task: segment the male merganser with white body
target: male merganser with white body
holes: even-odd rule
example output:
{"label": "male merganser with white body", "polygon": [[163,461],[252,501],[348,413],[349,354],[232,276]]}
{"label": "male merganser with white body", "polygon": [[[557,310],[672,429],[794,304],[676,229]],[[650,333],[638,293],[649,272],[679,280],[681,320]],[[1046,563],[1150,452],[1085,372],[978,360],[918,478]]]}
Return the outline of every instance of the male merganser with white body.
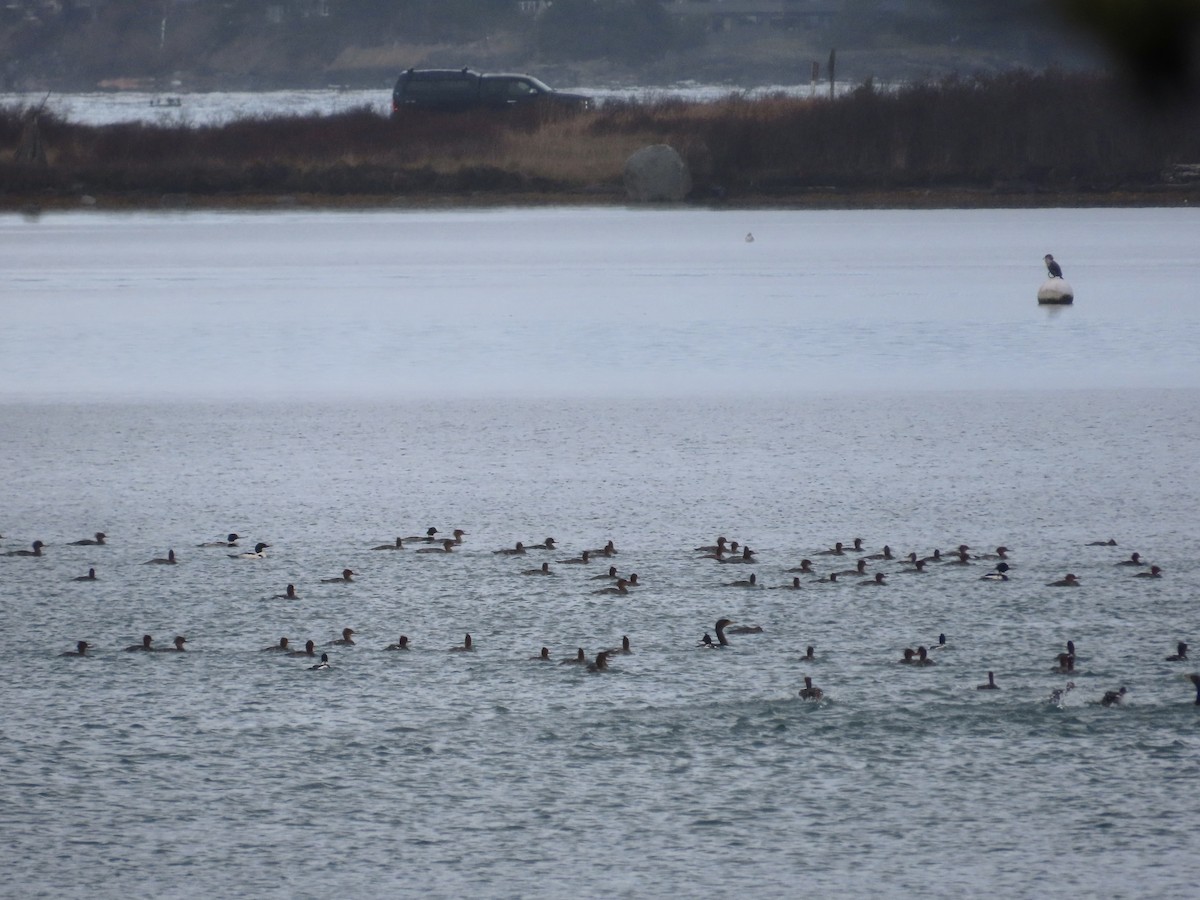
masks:
{"label": "male merganser with white body", "polygon": [[991,573],[989,572],[980,577],[980,580],[997,581],[1008,581],[1010,577],[1006,574],[1009,569],[1009,565],[1004,562],[1000,562]]}
{"label": "male merganser with white body", "polygon": [[435,527],[429,527],[424,535],[407,536],[402,540],[409,542],[421,542],[432,543],[437,540],[435,536],[439,533]]}
{"label": "male merganser with white body", "polygon": [[321,653],[320,662],[310,667],[310,670],[327,670],[331,668],[328,655],[327,653]]}
{"label": "male merganser with white body", "polygon": [[229,554],[230,558],[253,560],[264,559],[266,558],[265,550],[271,545],[261,542],[256,544],[254,551],[249,551],[238,554]]}

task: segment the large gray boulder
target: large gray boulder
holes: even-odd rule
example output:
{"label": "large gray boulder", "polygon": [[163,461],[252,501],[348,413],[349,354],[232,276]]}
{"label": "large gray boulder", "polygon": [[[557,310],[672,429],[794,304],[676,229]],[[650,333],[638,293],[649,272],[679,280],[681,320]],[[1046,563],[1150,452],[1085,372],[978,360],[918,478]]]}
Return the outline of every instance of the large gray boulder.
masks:
{"label": "large gray boulder", "polygon": [[683,200],[692,189],[691,177],[687,164],[675,149],[665,143],[645,147],[635,152],[627,159],[624,170],[624,182],[628,198],[635,202],[675,202]]}

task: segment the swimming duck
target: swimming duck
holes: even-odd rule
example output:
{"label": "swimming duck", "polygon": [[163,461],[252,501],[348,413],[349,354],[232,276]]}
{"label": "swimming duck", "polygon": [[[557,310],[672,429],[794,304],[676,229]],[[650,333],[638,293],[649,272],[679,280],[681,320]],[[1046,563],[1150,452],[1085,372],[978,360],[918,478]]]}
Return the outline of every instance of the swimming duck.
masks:
{"label": "swimming duck", "polygon": [[58,654],[63,657],[82,657],[87,655],[87,650],[93,646],[93,645],[86,641],[81,640],[77,642],[75,651],[68,651]]}
{"label": "swimming duck", "polygon": [[438,539],[435,536],[440,532],[434,527],[429,527],[423,535],[410,536],[403,538],[404,541],[411,542],[421,542],[432,543]]}
{"label": "swimming duck", "polygon": [[508,555],[524,555],[526,552],[525,548],[522,542],[518,541],[513,548],[504,548],[493,551],[493,554]]}
{"label": "swimming duck", "polygon": [[106,541],[106,534],[102,532],[96,532],[93,539],[83,539],[71,542],[71,546],[84,546],[105,545]]}
{"label": "swimming duck", "polygon": [[351,569],[347,568],[342,570],[341,576],[332,578],[322,579],[320,583],[352,583],[354,578],[355,574]]}
{"label": "swimming duck", "polygon": [[32,550],[27,550],[23,549],[19,550],[10,551],[5,555],[16,557],[43,557],[42,550],[45,545],[41,540],[36,540],[32,542]]}
{"label": "swimming duck", "polygon": [[1057,581],[1049,583],[1045,586],[1070,586],[1075,587],[1080,586],[1080,584],[1077,576],[1071,573],[1068,573],[1061,579]]}
{"label": "swimming duck", "polygon": [[980,580],[997,581],[1008,581],[1009,579],[1007,572],[1010,568],[1007,563],[1002,562],[997,565],[993,571],[987,573],[980,577]]}
{"label": "swimming duck", "polygon": [[456,545],[454,541],[450,539],[443,539],[440,546],[418,548],[415,553],[452,553]]}
{"label": "swimming duck", "polygon": [[187,641],[186,637],[180,636],[176,636],[173,640],[173,647],[164,648],[160,647],[154,649],[158,652],[186,652],[184,645]]}
{"label": "swimming duck", "polygon": [[550,569],[548,562],[543,562],[540,567],[532,569],[526,569],[522,571],[522,574],[528,576],[549,576],[554,574]]}
{"label": "swimming duck", "polygon": [[289,639],[286,637],[281,637],[277,644],[270,645],[262,648],[262,652],[290,652],[289,643]]}
{"label": "swimming duck", "polygon": [[261,559],[265,559],[267,555],[263,552],[271,545],[261,542],[256,544],[254,551],[248,551],[238,554],[229,554],[230,558],[253,560]]}
{"label": "swimming duck", "polygon": [[756,575],[752,573],[747,579],[736,580],[728,583],[724,586],[730,587],[751,588],[757,588],[757,584]]}
{"label": "swimming duck", "polygon": [[224,541],[220,540],[202,543],[198,546],[202,548],[213,547],[237,547],[240,536],[235,533],[229,533]]}
{"label": "swimming duck", "polygon": [[532,661],[547,662],[551,662],[549,647],[543,646],[539,654],[528,658]]}
{"label": "swimming duck", "polygon": [[130,645],[124,648],[125,652],[147,652],[152,651],[151,643],[152,639],[151,635],[147,634],[143,636],[141,643]]}
{"label": "swimming duck", "polygon": [[747,546],[744,546],[741,555],[728,558],[721,558],[719,562],[726,563],[752,564],[757,561],[753,558],[756,552]]}
{"label": "swimming duck", "polygon": [[801,581],[799,576],[794,576],[790,584],[778,585],[773,587],[772,589],[785,589],[794,590],[801,589]]}
{"label": "swimming duck", "polygon": [[1124,560],[1117,563],[1114,565],[1121,566],[1134,566],[1141,567],[1147,565],[1143,560],[1142,562],[1139,552],[1134,552],[1128,560]]}
{"label": "swimming duck", "polygon": [[988,683],[977,685],[977,690],[998,690],[999,686],[995,684],[994,673],[991,671],[988,672]]}
{"label": "swimming duck", "polygon": [[607,572],[591,576],[590,575],[590,580],[598,580],[609,579],[614,580],[618,578],[617,570],[617,566],[610,566]]}
{"label": "swimming duck", "polygon": [[823,698],[823,690],[813,685],[812,678],[806,675],[804,678],[805,687],[799,691],[799,695],[802,699],[809,700],[818,701]]}
{"label": "swimming duck", "polygon": [[570,657],[560,660],[560,665],[582,665],[586,663],[586,658],[584,649],[580,646],[575,657]]}
{"label": "swimming duck", "polygon": [[[293,600],[298,598],[294,584],[289,583],[286,587],[285,594],[275,595],[271,599],[284,599]],[[341,579],[334,579],[335,581]]]}
{"label": "swimming duck", "polygon": [[579,557],[566,559],[557,561],[561,564],[590,564],[590,551],[584,550]]}
{"label": "swimming duck", "polygon": [[331,642],[331,645],[354,646],[355,643],[352,637],[356,632],[352,629],[347,627],[342,630],[342,637]]}
{"label": "swimming duck", "polygon": [[895,558],[889,545],[884,545],[881,553],[871,554],[862,558],[873,561],[876,560],[894,560]]}
{"label": "swimming duck", "polygon": [[787,573],[816,574],[812,568],[812,562],[808,559],[803,559],[798,567],[791,568],[786,570]]}
{"label": "swimming duck", "polygon": [[155,558],[147,561],[143,564],[168,565],[175,565],[177,561],[174,550],[170,549],[166,558]]}
{"label": "swimming duck", "polygon": [[463,644],[454,646],[448,649],[451,652],[466,652],[473,651],[473,641],[471,636],[468,632],[465,636]]}
{"label": "swimming duck", "polygon": [[327,653],[322,653],[320,657],[319,663],[310,666],[310,670],[326,670],[331,668],[328,655]]}
{"label": "swimming duck", "polygon": [[[1195,701],[1195,705],[1200,706],[1200,673],[1193,673],[1188,676],[1189,678],[1197,688],[1197,693]],[[82,655],[82,651],[81,653],[78,655]]]}
{"label": "swimming duck", "polygon": [[1065,698],[1065,695],[1075,688],[1075,683],[1070,681],[1062,688],[1053,690],[1048,698],[1048,702],[1056,706],[1061,706]]}
{"label": "swimming duck", "polygon": [[404,549],[403,544],[403,539],[400,537],[396,537],[394,544],[383,544],[370,548],[374,551],[378,551],[399,550]]}
{"label": "swimming duck", "polygon": [[836,542],[833,548],[819,551],[814,555],[833,555],[840,556],[845,555],[844,545],[840,542]]}
{"label": "swimming duck", "polygon": [[886,586],[885,573],[876,572],[873,579],[864,580],[858,583],[858,586]]}
{"label": "swimming duck", "polygon": [[815,649],[812,645],[806,646],[806,654],[799,659],[802,661],[812,662],[816,661],[815,653]]}
{"label": "swimming duck", "polygon": [[1107,707],[1122,704],[1127,693],[1127,688],[1122,685],[1118,691],[1106,691],[1101,700],[1101,705]]}
{"label": "swimming duck", "polygon": [[1004,546],[996,547],[995,553],[987,554],[983,554],[976,557],[977,559],[989,561],[994,560],[1006,561],[1008,558],[1008,548]]}
{"label": "swimming duck", "polygon": [[1106,541],[1098,540],[1089,542],[1086,546],[1117,546],[1116,539],[1111,538]]}
{"label": "swimming duck", "polygon": [[1183,661],[1188,660],[1188,644],[1181,641],[1177,643],[1177,650],[1176,654],[1166,657],[1166,661]]}
{"label": "swimming duck", "polygon": [[724,536],[718,536],[716,545],[711,545],[694,548],[693,552],[712,553],[725,552],[728,541]]}
{"label": "swimming duck", "polygon": [[931,666],[936,665],[936,662],[928,657],[928,649],[922,645],[917,648],[917,659],[913,661],[913,665],[920,666]]}
{"label": "swimming duck", "polygon": [[287,655],[291,657],[302,657],[306,656],[311,657],[315,657],[315,642],[311,639],[305,642],[305,650],[288,650]]}
{"label": "swimming duck", "polygon": [[587,664],[587,671],[594,673],[601,673],[609,670],[608,661],[608,651],[600,651],[596,656],[593,662]]}
{"label": "swimming duck", "polygon": [[384,648],[389,651],[406,651],[410,649],[409,638],[405,635],[401,635],[397,643],[391,644]]}
{"label": "swimming duck", "polygon": [[528,545],[528,549],[547,550],[552,550],[556,549],[555,545],[557,541],[552,537],[546,537],[542,543]]}
{"label": "swimming duck", "polygon": [[1148,571],[1135,573],[1133,577],[1148,578],[1161,578],[1161,568],[1156,565],[1152,565]]}
{"label": "swimming duck", "polygon": [[929,570],[925,569],[926,563],[924,559],[910,560],[911,568],[903,569],[897,574],[929,574]]}
{"label": "swimming duck", "polygon": [[87,575],[76,576],[72,580],[76,582],[91,581],[97,580],[95,568],[89,568]]}
{"label": "swimming duck", "polygon": [[619,578],[615,586],[603,588],[591,591],[592,594],[607,594],[628,595],[628,581],[623,578]]}
{"label": "swimming duck", "polygon": [[836,573],[839,577],[846,576],[852,577],[859,576],[867,576],[866,568],[868,564],[865,559],[859,559],[854,569],[843,570]]}
{"label": "swimming duck", "polygon": [[630,640],[627,635],[623,635],[622,640],[621,648],[610,648],[606,651],[610,656],[615,655],[631,655],[632,653]]}
{"label": "swimming duck", "polygon": [[597,549],[593,549],[589,551],[591,555],[610,557],[616,555],[618,553],[612,540],[608,540],[604,547]]}
{"label": "swimming duck", "polygon": [[911,664],[915,661],[916,651],[911,648],[904,648],[902,658],[898,661],[903,664]]}

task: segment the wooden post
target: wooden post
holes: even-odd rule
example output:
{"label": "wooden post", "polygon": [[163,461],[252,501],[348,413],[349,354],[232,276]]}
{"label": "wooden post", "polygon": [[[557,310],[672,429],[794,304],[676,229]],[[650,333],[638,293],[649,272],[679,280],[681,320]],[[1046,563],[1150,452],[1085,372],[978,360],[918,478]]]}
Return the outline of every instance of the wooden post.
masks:
{"label": "wooden post", "polygon": [[830,52],[827,66],[829,81],[829,93],[831,101],[834,98],[835,80],[836,48],[832,48]]}

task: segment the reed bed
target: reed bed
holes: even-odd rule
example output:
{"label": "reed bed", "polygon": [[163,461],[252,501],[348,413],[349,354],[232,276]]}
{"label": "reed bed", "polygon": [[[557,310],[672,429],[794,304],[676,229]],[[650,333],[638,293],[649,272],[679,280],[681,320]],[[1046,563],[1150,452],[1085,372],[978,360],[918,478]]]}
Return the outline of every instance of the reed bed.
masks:
{"label": "reed bed", "polygon": [[866,194],[917,189],[1044,193],[1154,190],[1168,167],[1200,161],[1200,110],[1196,105],[1145,109],[1106,78],[1050,73],[944,80],[886,92],[867,84],[838,100],[735,96],[707,104],[666,98],[647,103],[617,102],[575,115],[535,110],[455,114],[411,113],[392,120],[365,109],[334,115],[241,119],[222,126],[77,125],[42,114],[37,123],[40,158],[29,157],[30,111],[0,109],[0,202],[39,196],[188,194],[202,196],[294,194],[369,197],[500,194],[572,197],[620,192],[624,161],[646,144],[667,143],[679,150],[692,168],[696,199],[789,199],[819,190]]}

